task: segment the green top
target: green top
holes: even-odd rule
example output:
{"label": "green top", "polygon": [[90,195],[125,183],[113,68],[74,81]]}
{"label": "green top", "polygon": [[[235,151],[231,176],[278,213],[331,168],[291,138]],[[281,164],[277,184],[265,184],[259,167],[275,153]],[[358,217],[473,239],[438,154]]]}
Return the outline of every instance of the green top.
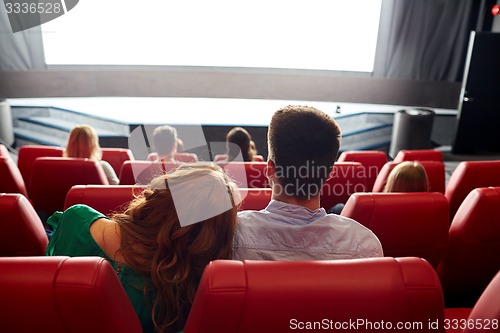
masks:
{"label": "green top", "polygon": [[[51,256],[97,256],[102,257],[109,261],[116,272],[118,267],[117,263],[108,256],[95,241],[90,232],[90,227],[93,222],[98,219],[107,217],[94,209],[85,205],[75,205],[62,212],[55,212],[46,222],[55,230],[46,249],[46,255]],[[154,332],[154,326],[152,322],[151,310],[146,304],[143,293],[143,289],[145,284],[144,280],[139,273],[126,266],[122,266],[118,273],[118,277],[136,312],[140,320],[144,333],[150,332]]]}

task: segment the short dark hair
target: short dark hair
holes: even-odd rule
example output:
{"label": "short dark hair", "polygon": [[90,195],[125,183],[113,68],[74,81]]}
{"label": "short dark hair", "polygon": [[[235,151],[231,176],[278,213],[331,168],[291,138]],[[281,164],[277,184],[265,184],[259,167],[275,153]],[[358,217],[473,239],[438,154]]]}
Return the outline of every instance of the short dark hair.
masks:
{"label": "short dark hair", "polygon": [[154,147],[156,151],[159,155],[170,155],[175,144],[177,140],[177,132],[174,127],[167,125],[163,125],[165,126],[160,126],[156,128],[153,132],[153,141]]}
{"label": "short dark hair", "polygon": [[309,198],[318,194],[322,186],[331,172],[339,150],[341,133],[340,128],[333,118],[315,108],[307,106],[288,106],[275,112],[270,122],[268,137],[269,159],[274,162],[276,168],[275,175],[285,194],[299,198]]}

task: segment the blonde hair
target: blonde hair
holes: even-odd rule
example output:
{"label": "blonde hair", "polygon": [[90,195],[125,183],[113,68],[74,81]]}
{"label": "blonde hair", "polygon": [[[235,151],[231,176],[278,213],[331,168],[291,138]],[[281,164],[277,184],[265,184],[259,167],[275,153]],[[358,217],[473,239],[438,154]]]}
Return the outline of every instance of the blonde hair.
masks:
{"label": "blonde hair", "polygon": [[429,184],[427,175],[424,167],[418,161],[408,161],[397,164],[389,175],[384,191],[385,192],[427,192],[429,189]]}
{"label": "blonde hair", "polygon": [[[224,173],[221,168],[213,164],[194,163],[180,166],[176,171],[154,179],[143,193],[132,202],[124,213],[114,215],[113,219],[118,223],[120,230],[120,252],[128,266],[145,276],[146,283],[144,294],[146,300],[155,295],[152,307],[152,318],[157,332],[176,332],[182,330],[188,315],[205,266],[213,259],[232,259],[232,242],[236,227],[237,212],[241,201],[237,186]],[[178,215],[179,203],[194,211],[201,211],[210,206],[221,207],[218,214],[198,222],[182,226]],[[173,187],[183,182],[190,189],[196,184],[196,191],[190,191],[190,197],[177,198]],[[230,202],[229,208],[220,203],[226,200]]]}
{"label": "blonde hair", "polygon": [[67,144],[64,154],[65,157],[86,158],[99,161],[102,157],[102,154],[97,133],[94,128],[88,125],[80,125],[75,127],[74,127],[70,133]]}

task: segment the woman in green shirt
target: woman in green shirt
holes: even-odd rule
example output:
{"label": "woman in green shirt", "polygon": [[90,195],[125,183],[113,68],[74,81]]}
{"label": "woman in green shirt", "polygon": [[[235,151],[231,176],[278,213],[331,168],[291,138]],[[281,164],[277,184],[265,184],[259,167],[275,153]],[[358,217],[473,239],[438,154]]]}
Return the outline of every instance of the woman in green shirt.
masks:
{"label": "woman in green shirt", "polygon": [[232,240],[235,231],[237,210],[241,201],[237,187],[218,166],[207,164],[182,165],[172,173],[154,179],[145,191],[131,202],[126,210],[109,218],[85,205],[75,205],[62,212],[57,212],[49,218],[48,223],[55,229],[46,251],[46,255],[99,256],[106,258],[114,268],[141,322],[144,332],[177,332],[183,329],[204,268],[213,259],[231,259]]}

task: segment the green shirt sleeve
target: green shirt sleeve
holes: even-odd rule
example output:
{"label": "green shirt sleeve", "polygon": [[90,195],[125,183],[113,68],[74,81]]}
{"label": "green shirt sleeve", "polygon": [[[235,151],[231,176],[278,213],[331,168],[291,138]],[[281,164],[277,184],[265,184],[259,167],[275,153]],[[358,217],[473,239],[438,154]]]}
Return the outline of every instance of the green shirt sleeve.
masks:
{"label": "green shirt sleeve", "polygon": [[105,215],[85,205],[75,205],[62,212],[55,212],[47,221],[54,231],[46,250],[46,255],[55,256],[59,255],[72,256],[99,256],[110,259],[97,244],[90,233],[90,226],[96,220],[102,218],[107,218]]}
{"label": "green shirt sleeve", "polygon": [[[46,255],[51,256],[99,256],[108,260],[114,269],[117,270],[117,263],[108,256],[99,246],[95,241],[90,232],[90,227],[92,223],[98,219],[107,217],[101,213],[86,205],[75,205],[62,212],[55,212],[47,221],[54,231],[46,250]],[[144,333],[154,332],[154,326],[152,321],[151,310],[147,305],[145,301],[143,291],[145,283],[144,279],[136,272],[124,265],[118,275],[118,277],[138,316],[142,326]],[[153,294],[151,301],[155,300]]]}

